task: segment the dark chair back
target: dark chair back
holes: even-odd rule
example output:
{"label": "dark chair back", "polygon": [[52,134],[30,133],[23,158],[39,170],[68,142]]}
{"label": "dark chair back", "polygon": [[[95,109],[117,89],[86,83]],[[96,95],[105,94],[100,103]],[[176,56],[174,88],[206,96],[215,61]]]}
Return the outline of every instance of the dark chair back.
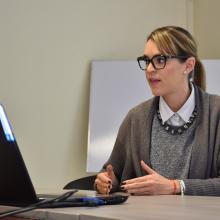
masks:
{"label": "dark chair back", "polygon": [[85,177],[75,180],[74,180],[70,182],[66,185],[65,185],[63,189],[71,189],[88,190],[94,190],[94,182],[96,178],[96,175],[94,175]]}

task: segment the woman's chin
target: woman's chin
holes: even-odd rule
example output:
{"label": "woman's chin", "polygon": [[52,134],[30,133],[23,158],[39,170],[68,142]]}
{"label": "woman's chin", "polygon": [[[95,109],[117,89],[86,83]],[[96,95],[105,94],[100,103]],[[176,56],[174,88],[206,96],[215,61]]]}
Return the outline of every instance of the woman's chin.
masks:
{"label": "woman's chin", "polygon": [[161,91],[157,89],[152,89],[151,87],[151,91],[154,96],[162,96],[162,95]]}

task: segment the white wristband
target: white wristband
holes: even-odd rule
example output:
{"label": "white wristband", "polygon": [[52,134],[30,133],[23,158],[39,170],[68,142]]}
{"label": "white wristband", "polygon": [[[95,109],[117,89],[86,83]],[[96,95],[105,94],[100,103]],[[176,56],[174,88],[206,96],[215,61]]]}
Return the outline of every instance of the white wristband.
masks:
{"label": "white wristband", "polygon": [[184,196],[185,190],[185,184],[183,180],[179,180],[180,188],[181,195]]}

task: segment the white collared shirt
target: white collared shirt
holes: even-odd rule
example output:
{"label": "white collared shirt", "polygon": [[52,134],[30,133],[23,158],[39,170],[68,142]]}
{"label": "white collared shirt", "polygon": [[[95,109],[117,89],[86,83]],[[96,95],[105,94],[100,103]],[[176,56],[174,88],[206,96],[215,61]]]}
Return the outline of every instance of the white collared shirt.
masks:
{"label": "white collared shirt", "polygon": [[191,83],[191,89],[192,87],[191,93],[189,97],[182,107],[176,112],[173,112],[170,108],[165,101],[162,96],[160,96],[159,105],[159,110],[161,115],[162,121],[174,126],[181,126],[189,120],[189,119],[192,114],[195,107],[195,96],[194,87]]}

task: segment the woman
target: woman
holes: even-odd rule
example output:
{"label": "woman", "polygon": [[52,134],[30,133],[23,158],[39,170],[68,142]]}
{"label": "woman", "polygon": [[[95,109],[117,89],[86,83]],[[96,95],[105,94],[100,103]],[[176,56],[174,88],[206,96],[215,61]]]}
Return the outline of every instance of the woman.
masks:
{"label": "woman", "polygon": [[197,54],[197,46],[193,38],[189,32],[181,27],[171,26],[166,26],[155,30],[148,36],[144,51],[144,55],[138,58],[138,62],[141,69],[145,71],[147,80],[152,92],[155,97],[141,104],[129,111],[120,128],[113,151],[109,159],[95,180],[95,185],[98,192],[105,194],[116,191],[121,190],[137,195],[174,194],[220,196],[220,157],[219,153],[220,147],[220,125],[219,121],[220,113],[220,97],[215,95],[210,95],[205,92],[205,72]]}

